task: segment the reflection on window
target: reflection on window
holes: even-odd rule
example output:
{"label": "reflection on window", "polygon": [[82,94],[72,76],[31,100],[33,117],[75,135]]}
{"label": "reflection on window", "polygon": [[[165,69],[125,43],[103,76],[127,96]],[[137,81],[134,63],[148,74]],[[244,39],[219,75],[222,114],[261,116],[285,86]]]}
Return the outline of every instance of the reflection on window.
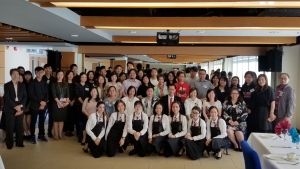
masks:
{"label": "reflection on window", "polygon": [[258,76],[260,74],[266,74],[266,75],[268,78],[268,84],[271,85],[271,72],[259,72],[258,69],[258,56],[236,56],[238,57],[233,57],[233,68],[232,70],[233,76],[238,76],[240,79],[240,85],[241,85],[245,82],[244,77],[245,72],[250,71],[254,71],[257,75]]}

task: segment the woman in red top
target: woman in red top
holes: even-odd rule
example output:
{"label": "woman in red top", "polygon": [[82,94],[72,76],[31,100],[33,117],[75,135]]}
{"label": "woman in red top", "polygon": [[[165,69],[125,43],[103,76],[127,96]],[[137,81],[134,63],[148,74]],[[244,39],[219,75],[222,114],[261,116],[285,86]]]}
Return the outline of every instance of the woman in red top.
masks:
{"label": "woman in red top", "polygon": [[189,92],[190,88],[188,83],[185,82],[185,78],[186,76],[184,72],[178,72],[177,74],[178,78],[178,82],[176,84],[175,82],[176,91],[175,95],[179,97],[180,97],[182,102],[185,102],[186,99],[189,98]]}

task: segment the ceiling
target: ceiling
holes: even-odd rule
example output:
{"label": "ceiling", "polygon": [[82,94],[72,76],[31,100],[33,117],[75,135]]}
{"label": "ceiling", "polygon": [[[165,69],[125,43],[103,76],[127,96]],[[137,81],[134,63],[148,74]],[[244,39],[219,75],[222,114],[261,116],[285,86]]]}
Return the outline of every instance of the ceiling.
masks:
{"label": "ceiling", "polygon": [[[139,0],[97,0],[90,0],[86,1],[78,0],[28,0],[0,0],[0,22],[34,32],[62,40],[69,43],[77,45],[89,45],[100,46],[107,45],[150,46],[155,50],[157,46],[156,41],[157,32],[165,32],[168,28],[172,32],[180,34],[180,46],[188,45],[235,46],[241,45],[256,46],[293,45],[297,43],[296,39],[300,34],[300,2],[295,0],[284,1],[280,0],[267,1],[263,2],[256,0]],[[181,63],[181,61],[192,62],[201,62],[215,60],[224,57],[220,55],[213,57],[190,55],[185,55],[181,53],[178,55],[176,63]],[[138,59],[149,62],[176,62],[174,61],[166,60],[166,56],[159,54],[155,55],[139,53],[131,56],[132,59]],[[68,4],[64,6],[59,6],[61,2],[80,2],[80,5]],[[92,57],[102,57],[106,54],[100,51]],[[82,7],[89,2],[96,2],[89,7]],[[131,53],[118,53],[122,57]],[[78,35],[76,38],[70,35]],[[108,57],[113,58],[116,56],[109,56]]]}

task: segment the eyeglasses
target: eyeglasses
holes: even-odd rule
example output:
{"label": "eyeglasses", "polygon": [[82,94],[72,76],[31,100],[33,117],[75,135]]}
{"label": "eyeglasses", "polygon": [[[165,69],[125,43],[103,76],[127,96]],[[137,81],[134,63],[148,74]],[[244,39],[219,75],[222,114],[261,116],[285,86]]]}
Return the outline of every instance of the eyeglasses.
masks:
{"label": "eyeglasses", "polygon": [[240,93],[230,93],[233,95],[238,95]]}
{"label": "eyeglasses", "polygon": [[199,114],[201,113],[196,112],[192,112],[192,114],[196,114],[194,115]]}

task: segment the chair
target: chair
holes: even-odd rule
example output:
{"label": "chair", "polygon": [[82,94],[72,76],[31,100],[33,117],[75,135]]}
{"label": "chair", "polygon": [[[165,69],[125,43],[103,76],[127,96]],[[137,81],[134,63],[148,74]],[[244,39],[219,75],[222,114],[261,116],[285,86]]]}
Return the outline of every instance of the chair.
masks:
{"label": "chair", "polygon": [[259,157],[256,151],[253,150],[250,146],[247,141],[242,141],[241,144],[242,149],[245,163],[245,168],[248,169],[262,169]]}

